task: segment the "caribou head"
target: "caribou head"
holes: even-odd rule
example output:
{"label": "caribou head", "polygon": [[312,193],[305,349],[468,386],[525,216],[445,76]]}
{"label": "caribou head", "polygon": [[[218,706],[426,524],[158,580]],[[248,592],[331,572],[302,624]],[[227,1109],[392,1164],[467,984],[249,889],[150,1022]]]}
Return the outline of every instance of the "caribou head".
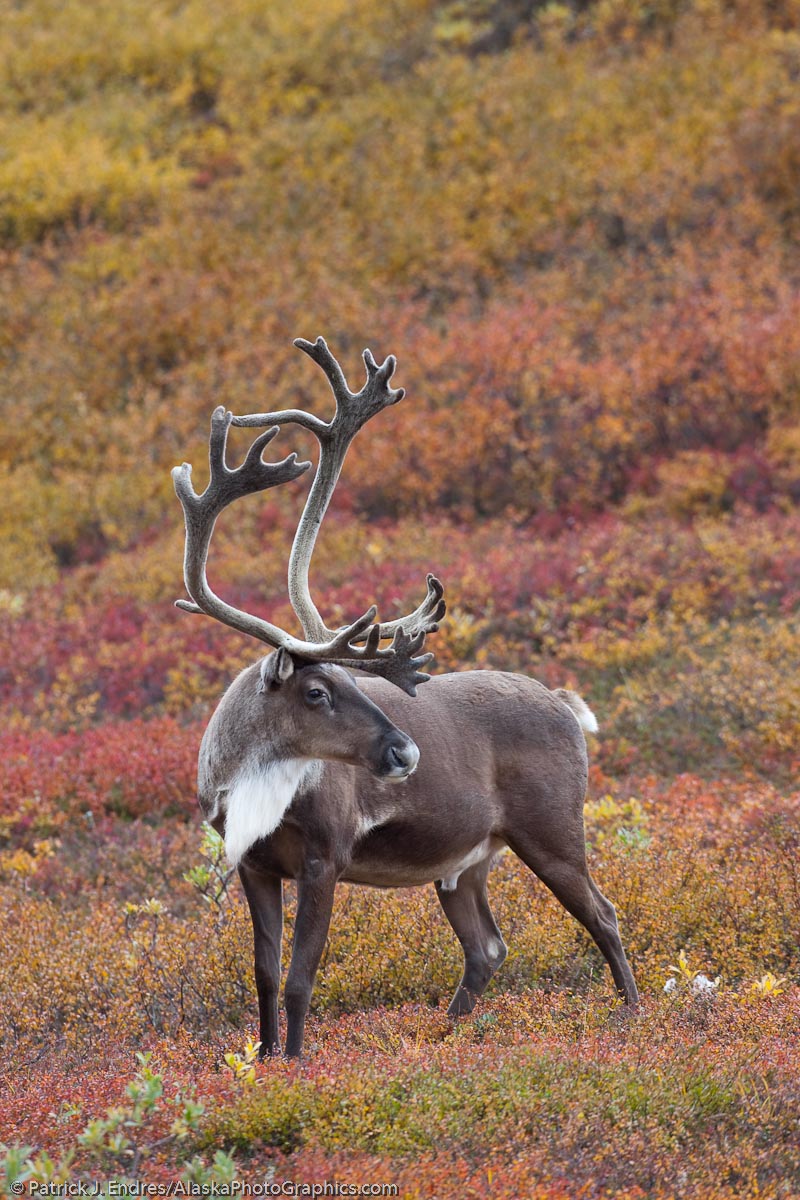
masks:
{"label": "caribou head", "polygon": [[287,650],[279,649],[263,660],[259,670],[260,680],[255,692],[263,698],[259,703],[265,723],[262,733],[262,745],[268,735],[272,754],[285,759],[303,758],[312,747],[315,758],[363,767],[378,779],[404,781],[413,773],[419,763],[419,749],[410,737],[398,729],[358,687],[348,672],[331,663],[295,663]]}

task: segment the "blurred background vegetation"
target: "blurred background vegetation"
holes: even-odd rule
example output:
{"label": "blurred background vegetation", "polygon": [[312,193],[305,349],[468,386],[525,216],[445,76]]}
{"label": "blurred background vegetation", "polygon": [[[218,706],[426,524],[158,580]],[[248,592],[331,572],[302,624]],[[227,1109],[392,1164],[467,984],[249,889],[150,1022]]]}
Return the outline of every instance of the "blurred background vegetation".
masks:
{"label": "blurred background vegetation", "polygon": [[[397,354],[407,399],[354,447],[315,570],[319,594],[349,619],[372,594],[397,612],[421,566],[443,572],[454,617],[438,640],[442,665],[531,668],[553,683],[568,671],[598,701],[618,765],[643,735],[646,758],[668,768],[724,763],[774,771],[800,741],[796,660],[800,475],[800,6],[792,0],[672,0],[567,4],[337,0],[330,3],[194,2],[56,3],[6,4],[0,40],[0,350],[3,411],[0,592],[9,662],[1,678],[16,712],[59,729],[109,716],[180,710],[216,695],[240,647],[171,610],[180,589],[181,522],[168,468],[187,457],[202,476],[207,417],[218,402],[238,412],[301,404],[328,412],[327,390],[290,341],[322,332],[356,381],[361,347]],[[240,600],[282,606],[285,553],[304,483],[249,504],[222,523],[213,564],[216,579]],[[148,678],[121,711],[106,681],[126,637],[147,627]],[[308,449],[293,431],[280,445]]]}
{"label": "blurred background vegetation", "polygon": [[[800,751],[800,0],[461,0],[271,0],[6,0],[0,4],[0,483],[0,695],[3,699],[0,870],[4,1047],[53,1062],[98,1064],[111,1041],[127,1051],[154,1037],[224,1039],[254,1019],[247,920],[238,897],[219,916],[183,875],[197,858],[193,774],[202,724],[228,681],[258,648],[171,605],[181,593],[182,521],[168,469],[188,458],[202,487],[209,413],[220,402],[237,413],[298,406],[331,412],[324,381],[290,341],[323,333],[355,385],[363,346],[396,357],[406,400],[372,424],[353,449],[316,555],[311,581],[323,612],[344,622],[376,598],[386,619],[408,609],[428,568],[443,576],[451,612],[431,644],[443,671],[496,666],[579,688],[599,715],[587,816],[594,871],[618,904],[644,995],[657,995],[681,948],[730,983],[798,973],[797,775]],[[457,973],[457,949],[430,896],[417,892],[390,897],[342,889],[316,1012],[444,998]],[[586,990],[600,963],[581,932],[509,858],[497,869],[493,895],[513,952],[495,987]],[[284,595],[286,560],[305,482],[241,504],[221,521],[212,556],[212,582],[234,602],[293,626]],[[762,1137],[769,1096],[753,1084],[747,1184],[722,1145],[701,1155],[738,1198],[755,1179],[764,1195],[796,1152],[796,1122],[783,1121],[792,1053],[779,1019],[769,1036],[777,1090],[769,1137]],[[733,1001],[706,1039],[702,1017],[657,1013],[636,1044],[618,1040],[626,1081],[662,1025],[675,1088],[705,1041],[735,1040],[735,1104],[748,1105],[741,1079],[762,1079],[753,1048],[767,1025],[735,1026]],[[618,1155],[614,1111],[596,1117],[618,1195],[635,1161],[637,1195],[651,1194],[649,1154],[683,1155],[681,1136],[657,1138],[623,1082],[629,1151]],[[503,1031],[562,1018],[542,997],[470,1025],[479,1056],[496,1020]],[[407,1049],[415,1015],[359,1026],[369,1062],[381,1037]],[[280,433],[275,453],[314,451],[295,430]],[[715,1112],[681,1093],[703,1129]],[[571,1134],[580,1176],[584,1131],[578,1120]],[[569,1045],[590,1018],[571,1008]],[[16,1108],[20,1129],[36,1107],[29,1096]],[[571,1079],[570,1049],[553,1051]]]}

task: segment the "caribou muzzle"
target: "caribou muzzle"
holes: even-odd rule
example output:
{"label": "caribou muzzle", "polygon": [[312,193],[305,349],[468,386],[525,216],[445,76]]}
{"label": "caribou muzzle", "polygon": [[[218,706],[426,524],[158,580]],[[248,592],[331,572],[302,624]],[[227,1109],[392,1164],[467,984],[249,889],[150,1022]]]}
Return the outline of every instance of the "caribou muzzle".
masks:
{"label": "caribou muzzle", "polygon": [[401,731],[393,729],[383,741],[379,768],[375,773],[379,778],[399,782],[408,778],[416,769],[419,762],[420,752],[415,742]]}

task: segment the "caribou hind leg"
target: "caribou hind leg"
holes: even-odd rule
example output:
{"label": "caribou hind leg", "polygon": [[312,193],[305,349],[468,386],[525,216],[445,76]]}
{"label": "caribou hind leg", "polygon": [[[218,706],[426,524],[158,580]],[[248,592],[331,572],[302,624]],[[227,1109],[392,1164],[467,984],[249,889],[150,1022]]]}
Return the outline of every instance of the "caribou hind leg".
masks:
{"label": "caribou hind leg", "polygon": [[463,976],[448,1010],[450,1017],[470,1013],[489,982],[506,957],[506,946],[489,907],[486,886],[491,858],[465,870],[459,877],[455,889],[446,889],[440,880],[436,884],[437,895],[446,916],[458,938],[464,952],[465,964]]}
{"label": "caribou hind leg", "polygon": [[627,1005],[636,1005],[639,999],[636,985],[621,942],[614,906],[602,893],[590,875],[583,848],[568,856],[545,850],[528,839],[508,839],[512,849],[551,891],[560,902],[587,930],[601,951],[609,966],[618,992]]}

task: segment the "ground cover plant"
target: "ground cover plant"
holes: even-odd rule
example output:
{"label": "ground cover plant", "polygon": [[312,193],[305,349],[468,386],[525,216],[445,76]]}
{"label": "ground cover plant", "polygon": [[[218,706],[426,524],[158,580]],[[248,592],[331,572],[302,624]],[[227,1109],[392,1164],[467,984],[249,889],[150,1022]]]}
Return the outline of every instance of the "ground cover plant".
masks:
{"label": "ground cover plant", "polygon": [[[800,9],[793,0],[532,3],[333,2],[37,3],[4,6],[0,38],[0,391],[3,407],[0,585],[0,1044],[0,1185],[137,1179],[221,1188],[232,1181],[389,1183],[412,1197],[780,1197],[800,1194],[800,670],[800,262],[798,258]],[[342,886],[318,983],[305,1063],[256,1065],[250,920],[213,835],[198,824],[193,780],[200,733],[223,688],[259,648],[171,606],[181,591],[182,526],[168,468],[193,460],[200,487],[209,412],[303,406],[317,383],[290,343],[322,332],[350,373],[363,346],[397,355],[407,398],[355,443],[314,561],[314,590],[332,619],[353,619],[370,593],[387,620],[403,611],[431,563],[446,583],[450,616],[432,642],[440,670],[507,668],[581,691],[598,715],[585,817],[593,875],[615,903],[644,1004],[635,1020],[622,1019],[600,953],[511,854],[497,864],[489,892],[511,954],[473,1016],[451,1025],[445,1015],[461,956],[430,888],[383,894]],[[284,594],[285,564],[305,482],[246,503],[216,534],[213,583],[235,603],[294,627]],[[299,433],[284,450],[312,451]]]}

